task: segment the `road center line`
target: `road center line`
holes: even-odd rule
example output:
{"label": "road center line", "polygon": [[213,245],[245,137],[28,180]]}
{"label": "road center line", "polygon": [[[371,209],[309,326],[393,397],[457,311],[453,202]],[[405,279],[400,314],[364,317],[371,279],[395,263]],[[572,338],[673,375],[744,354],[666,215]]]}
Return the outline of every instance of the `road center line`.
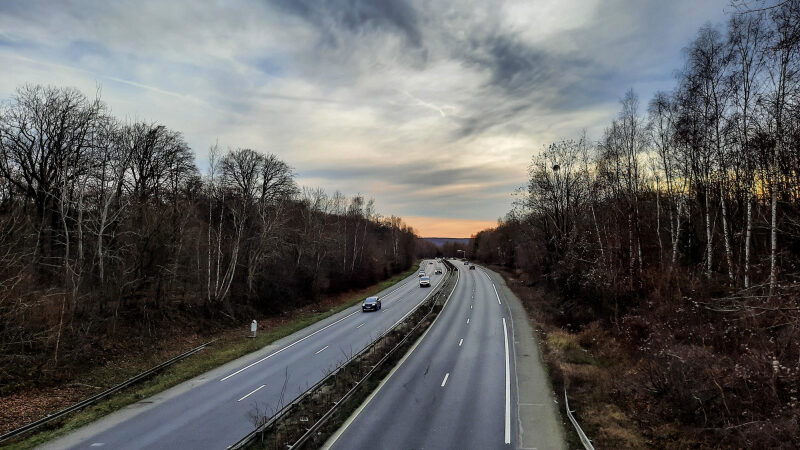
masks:
{"label": "road center line", "polygon": [[329,347],[327,344],[326,346],[316,352],[315,353],[315,354],[319,354],[320,353]]}
{"label": "road center line", "polygon": [[505,363],[505,435],[504,433],[505,440],[505,444],[511,444],[510,412],[510,372],[509,355],[508,332],[505,318],[502,318],[504,333]]}
{"label": "road center line", "polygon": [[458,347],[462,346],[463,342],[463,339],[464,338],[460,339],[458,346],[460,346]]}
{"label": "road center line", "polygon": [[357,329],[363,326],[364,324],[365,326],[365,322],[362,323],[355,328]]}
{"label": "road center line", "polygon": [[441,387],[444,387],[448,379],[449,375],[447,372],[441,384]]}
{"label": "road center line", "polygon": [[256,392],[260,390],[265,387],[265,385],[261,385],[261,386],[252,391],[239,399],[236,401],[240,402]]}

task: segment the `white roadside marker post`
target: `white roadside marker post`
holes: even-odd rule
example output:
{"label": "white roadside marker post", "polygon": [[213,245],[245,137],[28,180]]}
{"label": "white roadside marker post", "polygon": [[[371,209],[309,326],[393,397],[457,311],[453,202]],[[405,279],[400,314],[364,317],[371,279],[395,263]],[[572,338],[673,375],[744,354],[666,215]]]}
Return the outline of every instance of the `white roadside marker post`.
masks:
{"label": "white roadside marker post", "polygon": [[249,337],[251,338],[255,338],[257,334],[257,322],[256,320],[252,320],[250,328],[250,333]]}

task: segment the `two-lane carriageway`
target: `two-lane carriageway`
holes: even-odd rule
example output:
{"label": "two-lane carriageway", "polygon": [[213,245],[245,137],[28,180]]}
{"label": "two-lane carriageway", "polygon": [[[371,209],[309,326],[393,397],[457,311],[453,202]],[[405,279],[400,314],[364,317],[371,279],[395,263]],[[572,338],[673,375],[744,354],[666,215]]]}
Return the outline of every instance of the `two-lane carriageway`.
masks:
{"label": "two-lane carriageway", "polygon": [[424,261],[421,266],[431,277],[432,288],[420,288],[416,273],[381,294],[382,308],[379,312],[362,313],[360,304],[298,332],[268,348],[225,365],[152,397],[136,403],[46,445],[50,448],[103,448],[126,449],[165,448],[223,449],[234,443],[253,429],[252,414],[270,415],[320,380],[333,368],[362,349],[404,317],[428,296],[445,276],[433,274],[436,267],[445,269],[443,263]]}
{"label": "two-lane carriageway", "polygon": [[512,449],[516,434],[516,391],[515,362],[509,309],[504,304],[493,283],[482,269],[469,270],[467,265],[454,261],[460,272],[459,282],[453,294],[434,323],[418,344],[384,381],[376,391],[327,444],[336,450],[367,449]]}

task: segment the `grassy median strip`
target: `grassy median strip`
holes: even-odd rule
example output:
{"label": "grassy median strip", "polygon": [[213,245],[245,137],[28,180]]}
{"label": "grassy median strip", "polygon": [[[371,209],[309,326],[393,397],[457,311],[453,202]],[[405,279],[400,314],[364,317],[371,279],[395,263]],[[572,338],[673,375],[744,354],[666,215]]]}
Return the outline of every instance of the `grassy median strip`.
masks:
{"label": "grassy median strip", "polygon": [[[228,334],[196,354],[176,363],[158,374],[120,392],[72,414],[51,424],[44,425],[32,434],[2,444],[3,448],[18,449],[29,449],[71,432],[117,410],[163,391],[224,364],[262,348],[278,340],[361,302],[365,296],[376,294],[398,283],[418,271],[418,266],[413,266],[409,270],[394,276],[375,285],[364,295],[364,291],[325,311],[304,313],[282,325],[261,331],[255,339],[246,338],[246,332],[234,335]],[[137,373],[124,374],[118,380],[104,368],[93,379],[94,383],[112,385],[131,377]]]}

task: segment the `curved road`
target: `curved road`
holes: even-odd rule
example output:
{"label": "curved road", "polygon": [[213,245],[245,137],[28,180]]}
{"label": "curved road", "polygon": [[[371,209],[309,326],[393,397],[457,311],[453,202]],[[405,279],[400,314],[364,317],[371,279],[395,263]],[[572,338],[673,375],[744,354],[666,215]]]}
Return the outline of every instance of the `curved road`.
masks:
{"label": "curved road", "polygon": [[[363,314],[358,305],[308,327],[261,350],[206,373],[155,396],[136,403],[61,438],[46,444],[44,448],[103,448],[126,449],[167,448],[224,449],[254,429],[250,417],[256,412],[269,415],[319,381],[329,370],[366,346],[379,335],[401,319],[427,296],[433,288],[419,288],[416,273],[382,293],[382,311]],[[444,268],[442,264],[423,261],[422,268],[429,272],[434,287],[442,281],[444,275],[432,275],[434,267]]]}
{"label": "curved road", "polygon": [[503,449],[516,447],[517,425],[516,381],[513,334],[511,329],[510,312],[490,279],[482,269],[470,270],[459,261],[454,261],[460,272],[459,283],[445,308],[419,344],[383,383],[374,395],[326,445],[338,450],[365,449]]}

